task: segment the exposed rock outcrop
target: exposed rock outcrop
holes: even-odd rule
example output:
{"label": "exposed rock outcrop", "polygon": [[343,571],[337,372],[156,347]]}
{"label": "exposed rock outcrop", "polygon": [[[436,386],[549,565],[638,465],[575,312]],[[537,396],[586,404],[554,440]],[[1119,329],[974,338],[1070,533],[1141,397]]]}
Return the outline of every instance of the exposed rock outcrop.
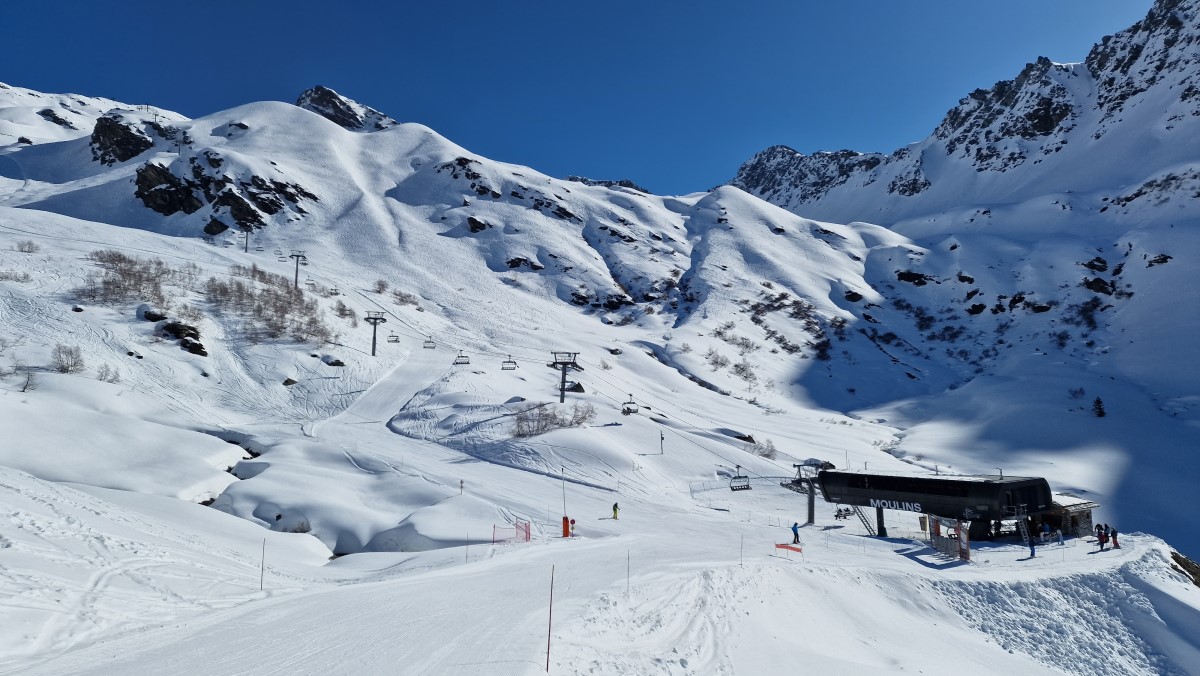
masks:
{"label": "exposed rock outcrop", "polygon": [[320,84],[303,92],[297,100],[295,105],[318,114],[349,130],[364,132],[383,130],[398,124],[396,120],[378,111],[339,94],[335,91]]}
{"label": "exposed rock outcrop", "polygon": [[179,157],[168,167],[149,162],[138,168],[136,174],[137,196],[146,207],[164,215],[179,213],[192,214],[207,205],[212,210],[204,232],[212,236],[232,227],[246,230],[265,226],[265,216],[272,216],[289,209],[300,215],[308,214],[301,203],[305,200],[319,201],[317,196],[298,184],[264,178],[254,174],[244,178],[231,176],[228,171],[228,162],[214,150],[206,150],[196,155]]}
{"label": "exposed rock outcrop", "polygon": [[649,194],[651,192],[628,179],[611,180],[603,179],[598,180],[580,176],[570,175],[565,179],[572,182],[578,182],[588,186],[617,187],[622,187],[632,189],[640,192]]}
{"label": "exposed rock outcrop", "polygon": [[116,113],[111,113],[98,119],[90,138],[90,144],[94,160],[110,166],[116,163],[130,160],[153,147],[155,142],[142,130]]}

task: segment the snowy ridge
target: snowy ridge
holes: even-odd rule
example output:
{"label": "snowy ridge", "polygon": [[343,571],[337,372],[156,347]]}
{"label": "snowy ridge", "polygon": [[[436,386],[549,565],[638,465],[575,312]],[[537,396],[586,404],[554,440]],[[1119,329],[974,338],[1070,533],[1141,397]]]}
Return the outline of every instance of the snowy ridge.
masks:
{"label": "snowy ridge", "polygon": [[1186,189],[1162,191],[1130,209],[1128,202],[1112,208],[1120,197],[1194,172],[1200,155],[1195,140],[1200,113],[1195,72],[1200,61],[1200,5],[1190,0],[1159,0],[1143,21],[1095,45],[1082,64],[1055,64],[1042,57],[1027,65],[1017,77],[971,93],[951,110],[928,138],[887,155],[843,151],[807,156],[780,145],[763,151],[743,165],[731,183],[769,201],[806,216],[835,221],[865,220],[903,227],[955,207],[970,205],[981,208],[1035,201],[1043,196],[1069,193],[1078,218],[1104,224],[1129,222],[1165,224],[1195,218]]}

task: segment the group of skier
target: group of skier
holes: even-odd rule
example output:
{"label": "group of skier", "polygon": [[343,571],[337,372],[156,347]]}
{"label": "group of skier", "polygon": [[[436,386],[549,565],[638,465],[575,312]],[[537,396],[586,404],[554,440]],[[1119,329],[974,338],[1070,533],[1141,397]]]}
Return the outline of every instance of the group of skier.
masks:
{"label": "group of skier", "polygon": [[1107,524],[1096,524],[1096,534],[1100,550],[1102,552],[1111,539],[1112,548],[1117,549],[1121,548],[1118,539],[1118,529]]}

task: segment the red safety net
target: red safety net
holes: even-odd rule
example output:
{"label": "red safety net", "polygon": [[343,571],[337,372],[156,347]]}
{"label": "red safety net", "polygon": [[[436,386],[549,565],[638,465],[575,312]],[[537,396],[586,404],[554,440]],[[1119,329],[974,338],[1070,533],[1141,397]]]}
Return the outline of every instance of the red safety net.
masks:
{"label": "red safety net", "polygon": [[524,521],[516,521],[513,525],[509,526],[494,525],[493,530],[493,544],[502,544],[516,542],[530,542],[531,527],[530,522]]}

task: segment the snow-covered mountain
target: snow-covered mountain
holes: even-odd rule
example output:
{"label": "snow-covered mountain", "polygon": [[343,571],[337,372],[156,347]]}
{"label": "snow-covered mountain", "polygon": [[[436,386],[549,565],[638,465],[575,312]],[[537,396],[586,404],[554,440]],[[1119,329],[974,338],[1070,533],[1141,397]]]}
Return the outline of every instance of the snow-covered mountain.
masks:
{"label": "snow-covered mountain", "polygon": [[1015,216],[1004,213],[1006,207],[1043,201],[1046,212],[1052,200],[1092,227],[1182,223],[1197,218],[1195,194],[1200,186],[1197,137],[1200,130],[1200,4],[1192,0],[1158,0],[1144,20],[1096,44],[1082,63],[1056,64],[1043,57],[1027,65],[1016,77],[970,93],[951,110],[928,138],[890,153],[824,152],[807,156],[783,146],[768,148],[747,161],[730,183],[799,214],[842,222],[861,220],[914,229],[932,218],[945,228],[1008,231]]}
{"label": "snow-covered mountain", "polygon": [[[1200,474],[1194,447],[1199,419],[1195,251],[1200,251],[1190,201],[1181,199],[1196,152],[1190,118],[1153,117],[1186,98],[1196,16],[1192,2],[1159,2],[1146,21],[1098,46],[1085,67],[1034,63],[1019,80],[971,96],[923,145],[890,158],[843,153],[800,158],[778,149],[734,185],[684,196],[655,196],[627,181],[564,180],[476,155],[421,125],[401,122],[322,86],[304,92],[295,103],[257,102],[194,119],[156,108],[0,85],[0,440],[0,581],[0,665],[41,673],[302,672],[345,670],[349,652],[365,673],[532,673],[546,656],[540,571],[554,562],[570,580],[565,609],[554,608],[560,673],[788,673],[796,651],[830,672],[896,669],[1044,672],[1190,673],[1200,657],[1200,575],[1182,555],[1200,552],[1200,535],[1178,511]],[[761,478],[749,493],[708,492],[739,470],[757,478],[789,476],[809,457],[876,470],[1046,476],[1054,488],[1101,502],[1098,519],[1120,525],[1125,549],[1100,554],[1082,537],[1029,561],[1014,543],[982,543],[972,566],[958,567],[904,537],[918,529],[913,515],[892,511],[895,539],[863,539],[864,529],[821,512],[800,563],[772,558],[781,527],[802,518],[803,498]],[[923,648],[932,625],[965,651],[947,662]],[[556,404],[563,372],[549,364],[562,351],[579,354],[565,405]],[[527,522],[540,546],[498,547],[493,541]],[[578,520],[578,539],[559,539],[559,507]],[[396,607],[404,608],[406,641],[392,641]],[[762,612],[780,592],[806,601]],[[617,598],[621,566],[632,571],[628,596]],[[270,627],[269,651],[247,626]],[[544,423],[553,429],[525,437],[516,428]]]}

